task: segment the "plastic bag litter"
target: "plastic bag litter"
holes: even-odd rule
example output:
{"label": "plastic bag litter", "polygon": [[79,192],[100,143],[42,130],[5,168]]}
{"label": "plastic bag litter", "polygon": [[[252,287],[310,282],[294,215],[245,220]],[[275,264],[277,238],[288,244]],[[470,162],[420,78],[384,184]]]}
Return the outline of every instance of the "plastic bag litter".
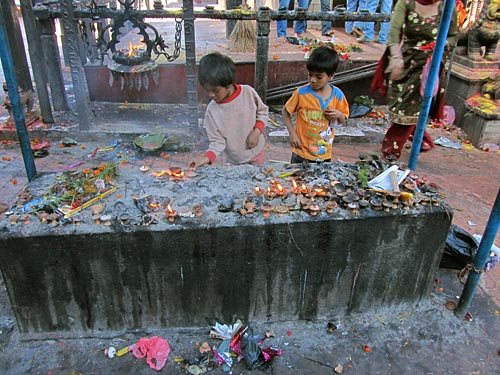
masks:
{"label": "plastic bag litter", "polygon": [[350,110],[349,118],[355,118],[364,116],[368,114],[372,109],[371,107],[364,105],[355,103],[350,106]]}
{"label": "plastic bag litter", "polygon": [[445,105],[443,111],[443,118],[441,119],[441,123],[446,126],[450,126],[454,124],[456,117],[456,115],[454,107]]}
{"label": "plastic bag litter", "polygon": [[454,142],[449,139],[444,137],[441,137],[436,140],[433,142],[437,145],[438,145],[449,148],[458,149],[462,149],[462,145],[460,141],[458,141]]}
{"label": "plastic bag litter", "polygon": [[158,371],[163,368],[168,358],[170,351],[170,347],[168,343],[165,339],[155,336],[149,338],[141,338],[135,345],[133,350],[133,354],[136,358],[141,359],[147,356],[147,362],[150,367]]}
{"label": "plastic bag litter", "polygon": [[249,370],[257,368],[263,365],[265,361],[262,355],[261,350],[259,346],[259,342],[263,337],[258,335],[254,336],[252,334],[252,330],[248,329],[241,337],[241,348],[242,356],[245,358],[247,367]]}
{"label": "plastic bag litter", "polygon": [[[480,243],[474,238],[474,236],[463,229],[453,224],[452,224],[448,234],[440,264],[440,268],[463,269],[468,264],[473,263]],[[488,258],[486,265],[487,270],[491,269],[498,261],[498,257],[492,252]]]}

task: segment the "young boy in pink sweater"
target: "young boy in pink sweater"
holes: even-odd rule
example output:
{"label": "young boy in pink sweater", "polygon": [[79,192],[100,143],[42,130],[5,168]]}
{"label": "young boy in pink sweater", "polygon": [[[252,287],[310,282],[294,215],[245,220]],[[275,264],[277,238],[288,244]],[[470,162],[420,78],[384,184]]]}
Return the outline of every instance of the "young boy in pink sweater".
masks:
{"label": "young boy in pink sweater", "polygon": [[235,164],[263,164],[265,140],[263,133],[269,117],[268,107],[264,104],[255,90],[247,85],[240,85],[235,83],[235,63],[227,56],[214,52],[202,57],[199,64],[198,79],[200,83],[212,99],[208,105],[205,114],[204,123],[209,141],[209,147],[203,156],[197,157],[190,162],[190,167],[198,167],[208,164],[213,164],[222,152],[226,153],[228,162]]}

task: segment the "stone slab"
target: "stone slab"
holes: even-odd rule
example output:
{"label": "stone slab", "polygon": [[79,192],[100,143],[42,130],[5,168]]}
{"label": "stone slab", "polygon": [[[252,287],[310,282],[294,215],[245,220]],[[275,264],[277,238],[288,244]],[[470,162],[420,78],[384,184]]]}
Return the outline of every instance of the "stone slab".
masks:
{"label": "stone slab", "polygon": [[[313,319],[374,310],[400,304],[414,306],[429,295],[451,221],[451,212],[445,205],[413,206],[408,210],[376,211],[369,208],[355,212],[339,207],[331,215],[323,211],[315,217],[302,210],[266,218],[259,212],[242,216],[236,210],[245,198],[250,196],[255,185],[265,186],[272,175],[263,180],[258,167],[246,165],[226,168],[205,168],[196,176],[181,182],[162,180],[130,170],[118,178],[120,199],[112,195],[105,200],[109,214],[129,213],[131,222],[113,221],[111,226],[97,225],[90,218],[91,214],[84,210],[82,224],[60,223],[56,226],[38,223],[11,225],[6,218],[0,225],[0,265],[20,332],[31,337],[53,337],[59,335],[91,336],[108,332],[212,324],[216,321],[234,321]],[[156,213],[157,225],[140,225],[144,218],[131,197],[147,193],[164,203],[167,199],[180,215],[173,223],[166,220],[163,208]],[[327,164],[319,169],[314,167],[309,183],[327,183],[329,179],[351,179],[347,164]],[[37,177],[27,188],[42,192],[54,183],[55,174]],[[198,218],[189,214],[196,203],[203,205],[204,216]],[[233,198],[235,211],[222,213],[219,206]],[[285,167],[273,165],[276,172]]]}

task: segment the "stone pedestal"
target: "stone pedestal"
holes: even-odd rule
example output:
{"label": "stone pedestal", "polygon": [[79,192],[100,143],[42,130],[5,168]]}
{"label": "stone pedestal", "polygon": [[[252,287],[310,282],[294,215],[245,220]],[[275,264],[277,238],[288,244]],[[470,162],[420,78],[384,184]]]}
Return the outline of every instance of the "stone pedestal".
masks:
{"label": "stone pedestal", "polygon": [[[473,106],[477,101],[477,94],[481,94],[481,87],[486,80],[496,74],[500,74],[500,62],[496,61],[492,62],[484,61],[479,62],[471,60],[465,56],[456,56],[454,59],[449,83],[446,94],[446,103],[455,107],[456,117],[455,124],[465,131],[473,145],[480,148],[484,143],[498,143],[499,139],[498,135],[500,132],[498,115],[492,115],[483,109]],[[468,100],[473,97],[476,99]]]}
{"label": "stone pedestal", "polygon": [[[432,287],[452,218],[449,208],[441,203],[393,209],[387,212],[366,207],[354,213],[339,206],[330,214],[323,209],[315,216],[300,210],[265,217],[260,211],[243,215],[238,210],[245,195],[251,195],[255,184],[265,185],[251,178],[260,172],[257,167],[247,165],[227,168],[205,168],[188,181],[162,181],[137,171],[123,170],[118,178],[119,190],[102,201],[108,206],[129,214],[126,224],[115,219],[109,227],[92,221],[90,209],[82,210],[80,225],[68,223],[55,226],[34,222],[30,224],[0,222],[0,265],[20,332],[27,338],[86,336],[119,331],[213,324],[217,322],[285,320],[331,318],[354,312],[374,311],[382,307],[401,305],[413,307],[428,296]],[[155,224],[146,226],[140,210],[133,202],[132,196],[142,196],[147,192],[161,201],[167,198],[180,215],[170,222],[162,209]],[[29,184],[30,191],[44,192],[55,183],[55,175],[42,175]],[[233,196],[234,210],[222,213],[220,204]],[[188,215],[194,204],[203,206],[203,216]],[[333,177],[339,171],[346,172],[344,168],[330,171]],[[290,181],[283,181],[284,186],[289,187]],[[107,211],[117,218],[117,212]]]}

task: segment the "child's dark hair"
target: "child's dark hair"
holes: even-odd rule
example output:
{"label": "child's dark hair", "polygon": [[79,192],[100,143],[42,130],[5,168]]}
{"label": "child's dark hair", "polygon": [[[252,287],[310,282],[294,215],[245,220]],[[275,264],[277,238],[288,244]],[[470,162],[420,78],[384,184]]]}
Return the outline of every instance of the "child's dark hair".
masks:
{"label": "child's dark hair", "polygon": [[199,82],[203,87],[207,84],[214,86],[228,87],[235,82],[235,76],[236,68],[234,63],[231,58],[218,52],[213,52],[202,57],[199,63],[198,78]]}
{"label": "child's dark hair", "polygon": [[333,75],[336,71],[338,65],[339,59],[338,53],[333,49],[325,46],[321,46],[314,49],[312,53],[311,53],[307,62],[307,68],[309,72],[323,72],[329,75]]}

